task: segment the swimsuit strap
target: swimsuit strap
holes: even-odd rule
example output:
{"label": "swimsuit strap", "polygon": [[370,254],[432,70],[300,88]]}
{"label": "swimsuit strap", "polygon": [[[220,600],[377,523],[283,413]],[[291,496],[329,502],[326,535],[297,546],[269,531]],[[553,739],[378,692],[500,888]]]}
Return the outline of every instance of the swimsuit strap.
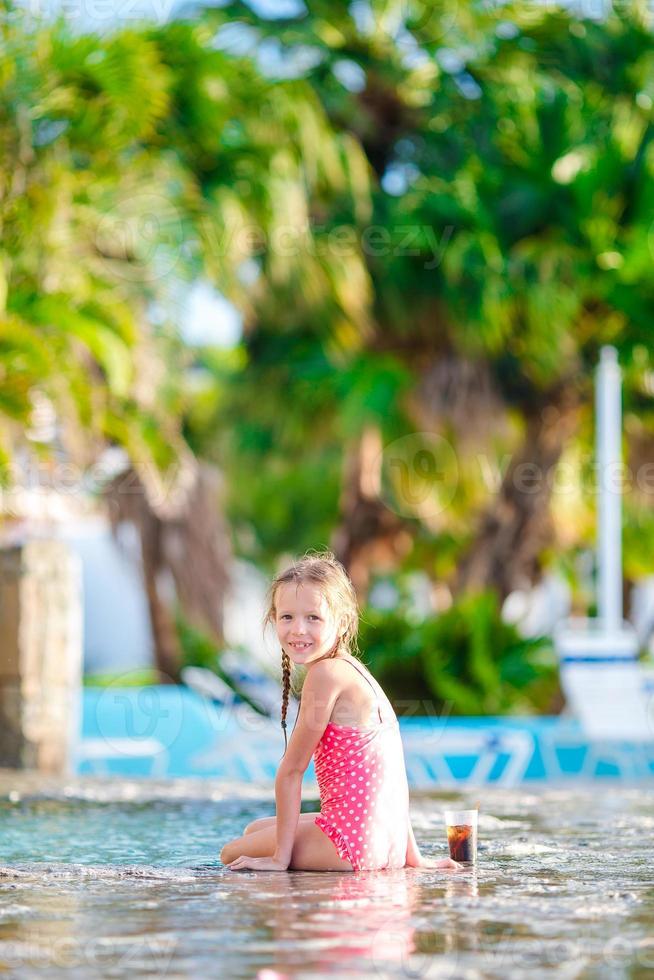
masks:
{"label": "swimsuit strap", "polygon": [[379,716],[379,720],[383,725],[383,720],[379,704],[379,698],[377,692],[369,678],[364,671],[359,668],[354,662],[350,660],[346,660],[346,662],[350,663],[355,669],[369,684],[375,695],[377,711]]}

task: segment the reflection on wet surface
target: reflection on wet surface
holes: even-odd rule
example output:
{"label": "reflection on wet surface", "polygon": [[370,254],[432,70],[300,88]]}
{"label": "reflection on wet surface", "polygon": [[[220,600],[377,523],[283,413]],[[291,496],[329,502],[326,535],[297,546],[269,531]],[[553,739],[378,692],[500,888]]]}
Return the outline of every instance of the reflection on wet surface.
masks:
{"label": "reflection on wet surface", "polygon": [[[0,778],[0,969],[8,975],[55,977],[149,976],[288,977],[492,978],[548,976],[584,978],[650,977],[654,970],[654,789],[592,787],[586,791],[481,791],[478,869],[457,874],[409,869],[377,873],[235,873],[222,869],[216,856],[223,842],[240,832],[245,822],[272,812],[270,789],[177,781],[156,783],[88,780],[46,789],[23,777]],[[417,839],[432,858],[448,853],[442,812],[453,805],[470,806],[475,800],[443,794],[413,795],[412,810]]]}

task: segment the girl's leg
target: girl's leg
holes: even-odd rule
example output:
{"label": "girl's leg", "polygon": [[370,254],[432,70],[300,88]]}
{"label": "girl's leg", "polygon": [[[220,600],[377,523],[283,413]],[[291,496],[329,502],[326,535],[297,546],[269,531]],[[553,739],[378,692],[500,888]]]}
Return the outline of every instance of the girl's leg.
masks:
{"label": "girl's leg", "polygon": [[[248,824],[243,831],[244,836],[253,832],[267,828],[271,826],[276,827],[276,816],[257,819]],[[301,813],[299,817],[300,822],[313,822],[318,814],[313,812],[311,813]]]}
{"label": "girl's leg", "polygon": [[313,822],[298,826],[293,849],[290,868],[294,870],[315,871],[353,871],[352,863],[340,858],[335,846],[330,838]]}
{"label": "girl's leg", "polygon": [[[298,823],[289,870],[324,871],[353,871],[350,863],[340,858],[333,843],[316,824],[308,821],[302,821]],[[261,857],[272,856],[276,846],[276,829],[270,826],[264,829],[252,832],[225,845],[220,854],[221,861],[226,865],[240,856]]]}
{"label": "girl's leg", "polygon": [[276,833],[274,828],[268,827],[261,830],[255,831],[227,843],[221,850],[220,859],[224,865],[228,863],[243,855],[253,857],[272,856],[276,846]]}

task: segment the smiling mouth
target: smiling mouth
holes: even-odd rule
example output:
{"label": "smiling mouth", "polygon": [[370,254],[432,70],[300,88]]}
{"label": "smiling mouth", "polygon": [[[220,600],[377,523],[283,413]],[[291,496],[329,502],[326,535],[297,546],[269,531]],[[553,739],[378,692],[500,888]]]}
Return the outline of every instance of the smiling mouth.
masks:
{"label": "smiling mouth", "polygon": [[291,647],[296,650],[300,651],[300,652],[308,648],[312,644],[308,643],[290,643]]}

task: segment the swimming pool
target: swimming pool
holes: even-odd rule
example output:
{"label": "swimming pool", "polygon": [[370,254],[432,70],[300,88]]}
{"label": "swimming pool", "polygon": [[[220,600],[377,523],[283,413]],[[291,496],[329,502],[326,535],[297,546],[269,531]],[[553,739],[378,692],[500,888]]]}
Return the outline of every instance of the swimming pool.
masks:
{"label": "swimming pool", "polygon": [[[0,775],[0,967],[10,975],[47,977],[206,976],[271,979],[274,972],[291,977],[485,978],[528,977],[641,978],[654,972],[654,790],[640,788],[623,789],[618,793],[571,790],[485,790],[481,796],[479,868],[457,875],[409,870],[363,874],[236,873],[221,869],[216,856],[223,842],[239,832],[247,821],[274,812],[270,791],[248,784],[226,784],[221,781],[75,778],[64,782],[8,773]],[[414,793],[411,810],[419,843],[432,857],[446,853],[442,812],[454,799],[471,805],[477,797],[470,794]],[[316,800],[308,798],[304,808],[315,809]]]}
{"label": "swimming pool", "polygon": [[[83,695],[83,729],[75,770],[80,774],[102,773],[126,776],[203,776],[259,783],[272,782],[283,751],[283,737],[278,721],[257,716],[245,705],[219,706],[185,687],[168,686],[87,688]],[[578,785],[580,781],[654,781],[654,743],[634,744],[626,742],[590,743],[575,720],[562,717],[488,718],[454,717],[425,714],[400,720],[410,786],[414,788],[465,788],[472,785],[531,786],[541,784]]]}

